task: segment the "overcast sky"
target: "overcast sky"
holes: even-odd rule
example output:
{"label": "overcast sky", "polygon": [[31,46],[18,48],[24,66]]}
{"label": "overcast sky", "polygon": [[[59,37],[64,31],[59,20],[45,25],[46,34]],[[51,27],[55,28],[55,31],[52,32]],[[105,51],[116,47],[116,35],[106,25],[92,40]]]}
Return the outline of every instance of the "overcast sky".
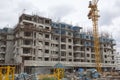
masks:
{"label": "overcast sky", "polygon": [[[55,21],[60,20],[60,21],[75,25],[78,25],[82,27],[85,31],[91,29],[92,31],[91,27],[92,25],[90,20],[88,20],[87,15],[89,11],[88,7],[89,1],[90,0],[1,0],[0,3],[0,28],[1,28],[5,27],[9,25],[9,27],[13,27],[18,22],[18,18],[24,11],[24,13],[33,14],[38,14],[38,15],[46,17],[51,18]],[[120,0],[99,0],[98,7],[100,11],[100,16],[101,16],[99,20],[99,32],[105,32],[111,34],[116,41],[117,43],[117,51],[119,51],[120,49],[120,27],[119,29],[120,23]]]}

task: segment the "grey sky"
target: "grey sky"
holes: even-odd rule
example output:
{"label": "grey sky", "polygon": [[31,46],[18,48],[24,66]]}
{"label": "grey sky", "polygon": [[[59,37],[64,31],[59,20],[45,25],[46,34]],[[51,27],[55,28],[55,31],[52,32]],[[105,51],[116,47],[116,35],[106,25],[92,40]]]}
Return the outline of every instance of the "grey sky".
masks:
{"label": "grey sky", "polygon": [[[89,10],[88,7],[89,0],[1,0],[0,3],[0,28],[2,28],[9,25],[9,27],[13,27],[18,22],[18,18],[22,13],[25,8],[25,13],[34,14],[38,14],[38,15],[47,17],[51,18],[56,21],[57,20],[59,19],[60,21],[75,25],[78,25],[84,27],[84,30],[89,29],[90,29],[92,25],[90,20],[88,20],[87,15]],[[100,11],[100,16],[101,16],[99,20],[99,31],[102,32],[107,32],[113,35],[117,42],[117,50],[120,50],[120,30],[119,25],[120,27],[120,0],[99,0],[98,7]]]}

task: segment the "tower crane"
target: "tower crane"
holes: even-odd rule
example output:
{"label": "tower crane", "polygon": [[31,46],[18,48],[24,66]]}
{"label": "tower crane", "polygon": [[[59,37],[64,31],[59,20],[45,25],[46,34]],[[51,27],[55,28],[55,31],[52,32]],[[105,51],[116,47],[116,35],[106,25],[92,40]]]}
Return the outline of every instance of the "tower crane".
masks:
{"label": "tower crane", "polygon": [[93,27],[93,31],[94,43],[95,59],[96,67],[97,71],[101,73],[102,72],[101,65],[101,61],[100,48],[99,39],[98,26],[98,18],[100,17],[98,13],[99,11],[97,7],[97,4],[99,0],[93,0],[89,2],[89,6],[90,10],[88,16],[88,18],[92,20]]}

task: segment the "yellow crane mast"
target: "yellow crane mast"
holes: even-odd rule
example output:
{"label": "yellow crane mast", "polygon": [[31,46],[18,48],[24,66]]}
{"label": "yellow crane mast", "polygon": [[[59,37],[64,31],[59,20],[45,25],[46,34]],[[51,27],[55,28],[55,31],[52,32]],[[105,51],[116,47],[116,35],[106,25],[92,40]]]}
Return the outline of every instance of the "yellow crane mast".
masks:
{"label": "yellow crane mast", "polygon": [[97,6],[98,0],[93,0],[89,2],[89,6],[90,10],[88,16],[88,18],[92,20],[93,25],[93,29],[94,43],[95,57],[96,67],[97,71],[101,73],[102,72],[101,67],[101,61],[100,48],[99,39],[98,26],[98,19],[100,16],[98,14],[98,10]]}

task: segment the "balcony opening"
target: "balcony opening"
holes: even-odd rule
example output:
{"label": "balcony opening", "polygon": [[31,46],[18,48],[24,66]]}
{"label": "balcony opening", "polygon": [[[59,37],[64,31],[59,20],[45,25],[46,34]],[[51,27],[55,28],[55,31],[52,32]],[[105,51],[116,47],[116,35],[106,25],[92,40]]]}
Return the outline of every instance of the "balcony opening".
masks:
{"label": "balcony opening", "polygon": [[106,48],[105,50],[104,48],[104,52],[107,52]]}
{"label": "balcony opening", "polygon": [[40,25],[39,24],[39,28],[42,29],[44,27]]}
{"label": "balcony opening", "polygon": [[106,54],[104,57],[107,58]]}
{"label": "balcony opening", "polygon": [[34,46],[36,46],[36,41],[34,39]]}
{"label": "balcony opening", "polygon": [[91,58],[95,58],[95,54],[93,54],[92,53]]}
{"label": "balcony opening", "polygon": [[45,54],[46,52],[48,55],[49,51],[50,50],[45,50]]}
{"label": "balcony opening", "polygon": [[61,52],[61,56],[66,56],[66,52]]}
{"label": "balcony opening", "polygon": [[42,61],[42,57],[38,57],[39,60]]}
{"label": "balcony opening", "polygon": [[87,48],[87,52],[88,51],[91,49]]}
{"label": "balcony opening", "polygon": [[49,42],[45,42],[45,46],[49,46]]}
{"label": "balcony opening", "polygon": [[41,33],[38,34],[41,36],[43,36],[43,34]]}
{"label": "balcony opening", "polygon": [[24,58],[21,60],[31,60],[33,58],[29,57],[26,56],[21,58]]}
{"label": "balcony opening", "polygon": [[74,59],[74,62],[80,62],[80,60],[78,59]]}
{"label": "balcony opening", "polygon": [[32,21],[32,17],[28,16],[24,16],[24,19],[27,20]]}
{"label": "balcony opening", "polygon": [[88,55],[87,53],[87,57],[90,57],[89,53]]}
{"label": "balcony opening", "polygon": [[85,61],[81,59],[81,62],[83,62]]}
{"label": "balcony opening", "polygon": [[60,53],[56,51],[55,54],[56,54]]}
{"label": "balcony opening", "polygon": [[72,56],[72,54],[73,53],[69,52],[69,56]]}
{"label": "balcony opening", "polygon": [[46,30],[50,30],[50,28],[46,26],[45,28]]}
{"label": "balcony opening", "polygon": [[69,59],[70,63],[72,60],[73,59]]}
{"label": "balcony opening", "polygon": [[66,49],[66,45],[61,45],[61,49]]}
{"label": "balcony opening", "polygon": [[66,39],[65,38],[61,38],[61,42],[66,42]]}
{"label": "balcony opening", "polygon": [[58,47],[58,44],[56,44],[56,47]]}
{"label": "balcony opening", "polygon": [[36,38],[36,31],[34,34],[34,38]]}
{"label": "balcony opening", "polygon": [[49,61],[49,58],[45,58],[45,61]]}
{"label": "balcony opening", "polygon": [[85,42],[81,41],[80,44],[83,45],[84,43]]}
{"label": "balcony opening", "polygon": [[61,59],[61,61],[66,61],[66,59]]}
{"label": "balcony opening", "polygon": [[107,61],[104,62],[107,63]]}
{"label": "balcony opening", "polygon": [[68,49],[72,49],[72,46],[70,45],[69,44]]}
{"label": "balcony opening", "polygon": [[24,26],[28,28],[32,27],[34,25],[32,23],[24,22],[23,21]]}
{"label": "balcony opening", "polygon": [[24,32],[24,36],[29,37],[31,36],[31,32]]}
{"label": "balcony opening", "polygon": [[49,38],[49,34],[45,34],[45,38]]}
{"label": "balcony opening", "polygon": [[81,53],[81,57],[84,57],[85,56],[84,53]]}
{"label": "balcony opening", "polygon": [[68,32],[68,35],[71,36],[73,34],[70,32]]}
{"label": "balcony opening", "polygon": [[92,47],[91,52],[94,52],[94,48],[93,49]]}
{"label": "balcony opening", "polygon": [[71,43],[73,41],[71,39],[67,39],[69,40],[67,41]]}
{"label": "balcony opening", "polygon": [[89,36],[86,36],[86,39],[89,39]]}
{"label": "balcony opening", "polygon": [[41,18],[39,18],[38,21],[38,23],[43,23],[43,19]]}
{"label": "balcony opening", "polygon": [[90,61],[93,63],[95,63],[95,60]]}
{"label": "balcony opening", "polygon": [[54,39],[56,40],[60,39],[58,38]]}
{"label": "balcony opening", "polygon": [[114,60],[114,56],[112,56],[112,60]]}
{"label": "balcony opening", "polygon": [[80,50],[83,51],[86,49],[82,47],[81,48]]}
{"label": "balcony opening", "polygon": [[87,60],[87,62],[90,62],[90,60]]}
{"label": "balcony opening", "polygon": [[31,50],[30,48],[23,48],[23,54],[29,54]]}
{"label": "balcony opening", "polygon": [[25,45],[31,45],[31,41],[29,40],[24,40],[23,43]]}
{"label": "balcony opening", "polygon": [[58,61],[58,58],[53,58],[52,61]]}
{"label": "balcony opening", "polygon": [[115,62],[114,61],[110,62],[114,64]]}
{"label": "balcony opening", "polygon": [[50,24],[50,20],[45,20],[45,24]]}

